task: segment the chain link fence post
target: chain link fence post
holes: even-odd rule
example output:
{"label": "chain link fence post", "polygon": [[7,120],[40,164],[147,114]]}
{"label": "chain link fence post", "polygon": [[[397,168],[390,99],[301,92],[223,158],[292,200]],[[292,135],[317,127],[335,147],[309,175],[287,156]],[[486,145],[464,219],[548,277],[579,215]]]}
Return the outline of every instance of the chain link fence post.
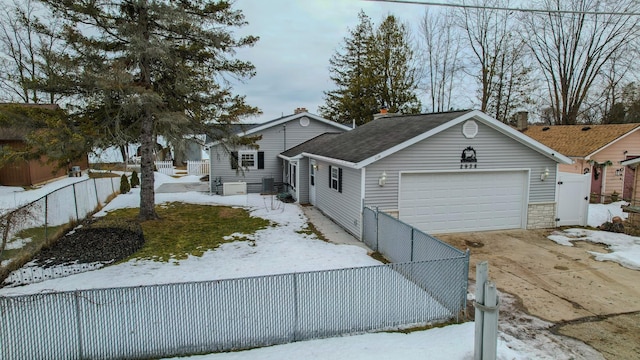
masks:
{"label": "chain link fence post", "polygon": [[476,273],[475,312],[475,331],[474,360],[495,360],[497,356],[498,311],[499,307],[499,299],[497,293],[497,288],[494,282],[488,280],[488,263],[484,261],[477,264]]}

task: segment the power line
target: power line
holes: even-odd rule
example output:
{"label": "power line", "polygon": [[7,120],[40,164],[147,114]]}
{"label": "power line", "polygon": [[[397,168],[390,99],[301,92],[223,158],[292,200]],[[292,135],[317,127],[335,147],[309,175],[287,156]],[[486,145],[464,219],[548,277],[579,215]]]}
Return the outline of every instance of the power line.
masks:
{"label": "power line", "polygon": [[559,9],[537,9],[519,8],[495,6],[474,5],[460,4],[454,4],[435,2],[408,0],[365,0],[363,1],[393,3],[419,5],[425,5],[460,8],[493,10],[510,11],[514,11],[528,13],[544,13],[567,14],[603,15],[637,16],[640,16],[640,13],[636,12],[594,11],[563,10]]}

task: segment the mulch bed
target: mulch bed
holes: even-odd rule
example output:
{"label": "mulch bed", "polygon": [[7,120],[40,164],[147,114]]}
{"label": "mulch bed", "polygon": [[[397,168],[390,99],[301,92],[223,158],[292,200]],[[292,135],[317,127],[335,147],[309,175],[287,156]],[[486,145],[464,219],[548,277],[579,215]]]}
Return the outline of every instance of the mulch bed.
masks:
{"label": "mulch bed", "polygon": [[137,223],[129,222],[123,224],[105,222],[100,220],[91,219],[82,223],[82,227],[77,228],[61,238],[53,245],[40,251],[33,260],[37,266],[48,267],[59,265],[77,263],[88,263],[101,262],[106,263],[115,262],[126,258],[141,248],[144,243],[144,239],[141,227]]}

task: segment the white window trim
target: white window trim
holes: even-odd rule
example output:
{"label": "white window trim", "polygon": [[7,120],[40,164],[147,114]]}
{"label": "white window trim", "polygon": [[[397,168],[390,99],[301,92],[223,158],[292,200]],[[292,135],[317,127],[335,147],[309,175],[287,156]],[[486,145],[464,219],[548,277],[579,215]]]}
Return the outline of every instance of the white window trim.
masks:
{"label": "white window trim", "polygon": [[[331,166],[330,167],[331,177],[331,181],[330,188],[336,191],[339,191],[339,186],[340,188],[339,181],[340,183],[339,175],[339,171],[340,173],[339,167]],[[334,175],[334,168],[335,170],[335,178]],[[334,181],[335,183],[335,188],[334,185]]]}
{"label": "white window trim", "polygon": [[297,178],[296,180],[297,174],[297,163],[291,162],[289,165],[289,186],[290,184],[293,189],[296,189],[297,185]]}
{"label": "white window trim", "polygon": [[[240,167],[248,169],[254,170],[258,169],[258,151],[256,150],[239,150],[238,153],[238,163]],[[253,159],[253,166],[244,166],[243,159],[243,155],[252,155]]]}

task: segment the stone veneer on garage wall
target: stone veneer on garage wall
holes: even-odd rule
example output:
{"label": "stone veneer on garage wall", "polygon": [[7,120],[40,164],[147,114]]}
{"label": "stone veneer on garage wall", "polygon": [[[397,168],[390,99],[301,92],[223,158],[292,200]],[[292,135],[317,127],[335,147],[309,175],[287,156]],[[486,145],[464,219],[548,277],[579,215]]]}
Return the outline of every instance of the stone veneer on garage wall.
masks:
{"label": "stone veneer on garage wall", "polygon": [[555,215],[556,203],[554,202],[552,203],[536,203],[528,205],[528,210],[527,229],[555,228]]}

